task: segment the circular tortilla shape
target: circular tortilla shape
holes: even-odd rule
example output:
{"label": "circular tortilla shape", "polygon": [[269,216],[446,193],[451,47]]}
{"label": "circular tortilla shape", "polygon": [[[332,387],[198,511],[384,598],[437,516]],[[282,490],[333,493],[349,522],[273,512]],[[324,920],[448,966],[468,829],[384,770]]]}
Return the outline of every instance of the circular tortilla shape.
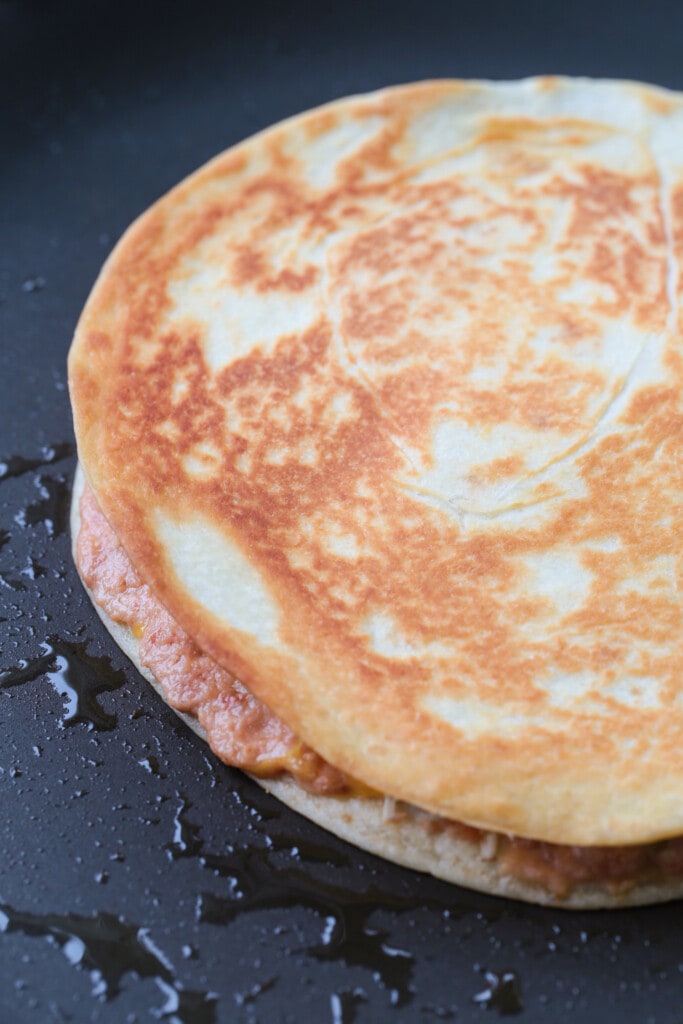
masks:
{"label": "circular tortilla shape", "polygon": [[[466,839],[446,829],[430,828],[428,817],[410,805],[401,805],[399,812],[386,817],[383,798],[316,795],[308,792],[291,777],[263,778],[246,773],[256,783],[284,804],[324,829],[355,846],[402,866],[433,875],[439,879],[488,894],[566,909],[611,909],[665,902],[683,897],[683,880],[637,885],[617,891],[599,883],[575,885],[567,895],[561,898],[554,895],[545,887],[501,872],[495,860],[485,855],[479,842]],[[80,579],[100,619],[116,643],[164,702],[168,703],[164,686],[140,659],[140,641],[128,626],[114,620],[99,606],[85,581]],[[86,480],[79,465],[74,481],[70,517],[72,548],[76,563],[76,544],[80,527],[80,498]],[[204,741],[208,742],[207,733],[196,717],[169,705],[178,717]]]}
{"label": "circular tortilla shape", "polygon": [[274,127],[213,160],[147,211],[118,243],[87,302],[71,349],[69,370],[79,454],[92,488],[136,569],[187,632],[329,762],[385,794],[445,817],[488,829],[566,844],[618,846],[683,833],[683,619],[680,605],[683,400],[678,267],[683,247],[683,106],[679,95],[637,84],[546,78],[513,83],[428,82],[341,101]]}

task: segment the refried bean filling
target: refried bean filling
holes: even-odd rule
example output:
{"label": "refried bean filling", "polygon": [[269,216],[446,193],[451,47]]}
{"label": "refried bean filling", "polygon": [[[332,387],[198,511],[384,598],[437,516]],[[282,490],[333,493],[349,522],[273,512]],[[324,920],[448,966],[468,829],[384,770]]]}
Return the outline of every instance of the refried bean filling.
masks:
{"label": "refried bean filling", "polygon": [[[80,500],[81,524],[76,546],[76,560],[82,577],[99,607],[114,621],[130,628],[138,640],[140,662],[153,674],[170,706],[197,719],[214,753],[227,764],[262,777],[291,776],[309,792],[321,795],[366,795],[368,799],[382,799],[371,795],[306,745],[240,682],[204,654],[168,613],[137,574],[87,486]],[[541,887],[560,899],[566,897],[577,884],[600,884],[615,892],[625,891],[635,885],[683,878],[683,836],[653,843],[616,847],[587,847],[562,845],[489,832],[428,814],[416,817],[429,832],[447,832],[478,846],[481,859],[495,863],[498,872]],[[411,815],[411,808],[398,802],[392,816]]]}

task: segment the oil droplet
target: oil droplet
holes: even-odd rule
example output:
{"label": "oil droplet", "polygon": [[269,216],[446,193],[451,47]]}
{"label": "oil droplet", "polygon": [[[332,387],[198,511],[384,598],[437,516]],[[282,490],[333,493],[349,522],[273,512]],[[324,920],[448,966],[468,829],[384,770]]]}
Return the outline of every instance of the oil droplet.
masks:
{"label": "oil droplet", "polygon": [[24,293],[31,293],[42,290],[46,284],[45,278],[40,275],[35,275],[37,276],[26,278],[22,283],[21,288]]}
{"label": "oil droplet", "polygon": [[330,1001],[332,1020],[332,1024],[352,1024],[356,1019],[357,1010],[360,1004],[367,1001],[367,997],[362,989],[355,989],[352,991],[347,991],[331,994]]}
{"label": "oil droplet", "polygon": [[486,971],[485,976],[487,987],[472,997],[473,1001],[489,1009],[496,1009],[500,1015],[513,1015],[522,1011],[523,1007],[520,982],[516,973],[512,971],[503,972],[499,974],[492,971]]}
{"label": "oil droplet", "polygon": [[20,932],[28,936],[44,938],[59,949],[71,965],[90,974],[91,994],[102,1001],[111,1001],[120,993],[122,979],[129,973],[142,979],[152,978],[166,998],[164,1006],[154,1012],[158,1016],[174,1016],[180,1024],[215,1024],[217,994],[185,989],[175,976],[173,965],[151,938],[148,930],[105,912],[89,917],[71,914],[35,914],[19,911],[6,904],[0,904],[0,933]]}
{"label": "oil droplet", "polygon": [[0,574],[0,585],[15,592],[26,592],[27,588],[26,584],[19,580],[11,578],[4,574]]}
{"label": "oil droplet", "polygon": [[160,771],[158,759],[153,755],[149,755],[149,756],[138,761],[138,765],[142,767],[150,774],[162,778],[167,777]]}
{"label": "oil droplet", "polygon": [[278,980],[275,976],[265,979],[264,981],[255,983],[247,992],[239,993],[234,993],[234,1000],[238,1006],[243,1006],[256,1000],[260,995],[274,987]]}
{"label": "oil droplet", "polygon": [[74,454],[76,450],[74,444],[67,442],[63,442],[54,445],[46,446],[40,449],[41,454],[38,458],[30,459],[17,456],[11,456],[5,459],[0,459],[0,481],[7,478],[20,476],[37,469],[53,464]]}
{"label": "oil droplet", "polygon": [[49,537],[54,537],[62,534],[66,531],[68,523],[71,498],[71,488],[70,483],[65,476],[52,477],[42,474],[37,481],[40,496],[39,500],[28,505],[14,517],[15,522],[22,528],[44,525]]}
{"label": "oil droplet", "polygon": [[174,832],[173,839],[166,847],[169,858],[173,860],[183,857],[191,857],[197,855],[201,848],[200,830],[199,826],[187,821],[185,815],[191,804],[178,794],[176,794],[180,802],[174,817]]}
{"label": "oil droplet", "polygon": [[0,674],[0,687],[9,688],[29,682],[43,676],[64,701],[62,725],[84,723],[91,729],[110,730],[116,725],[116,716],[104,711],[97,699],[100,694],[118,689],[125,684],[126,678],[124,673],[113,669],[108,659],[87,654],[86,644],[69,643],[57,638],[51,638],[49,642],[41,643],[42,655],[30,661],[22,659],[16,667]]}
{"label": "oil droplet", "polygon": [[33,557],[29,555],[26,559],[25,567],[21,570],[21,574],[27,577],[32,581],[35,581],[46,576],[48,571],[46,566],[43,565]]}

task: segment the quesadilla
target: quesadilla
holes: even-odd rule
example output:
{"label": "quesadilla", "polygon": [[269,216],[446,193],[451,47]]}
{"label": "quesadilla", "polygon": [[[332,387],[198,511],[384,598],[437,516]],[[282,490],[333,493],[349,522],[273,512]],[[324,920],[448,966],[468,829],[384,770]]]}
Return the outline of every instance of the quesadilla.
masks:
{"label": "quesadilla", "polygon": [[683,401],[679,263],[683,247],[683,97],[634,83],[543,78],[513,83],[427,82],[345,99],[277,125],[218,156],[156,203],[126,232],[102,271],[79,321],[68,364],[82,478],[74,498],[74,542],[78,568],[103,620],[143,673],[226,761],[250,772],[281,799],[344,838],[396,861],[484,891],[566,906],[617,906],[668,899],[683,893],[683,622],[680,599]]}

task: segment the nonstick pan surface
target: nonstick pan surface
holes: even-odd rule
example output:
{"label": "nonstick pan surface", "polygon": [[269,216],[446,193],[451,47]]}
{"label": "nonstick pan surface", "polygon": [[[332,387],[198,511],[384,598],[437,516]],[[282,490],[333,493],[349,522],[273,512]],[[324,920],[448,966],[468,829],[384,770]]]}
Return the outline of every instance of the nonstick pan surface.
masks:
{"label": "nonstick pan surface", "polygon": [[64,363],[76,319],[101,264],[128,223],[164,191],[212,155],[276,120],[339,96],[403,81],[440,76],[511,78],[544,72],[635,78],[683,89],[683,6],[652,3],[453,3],[275,4],[140,3],[0,3],[0,1021],[15,1022],[331,1022],[481,1021],[514,1014],[520,1021],[679,1022],[683,1019],[683,945],[680,904],[610,913],[566,913],[487,898],[393,866],[349,847],[283,808],[243,776],[219,763],[144,683],[105,633],[79,583],[69,555],[68,505],[75,458]]}

